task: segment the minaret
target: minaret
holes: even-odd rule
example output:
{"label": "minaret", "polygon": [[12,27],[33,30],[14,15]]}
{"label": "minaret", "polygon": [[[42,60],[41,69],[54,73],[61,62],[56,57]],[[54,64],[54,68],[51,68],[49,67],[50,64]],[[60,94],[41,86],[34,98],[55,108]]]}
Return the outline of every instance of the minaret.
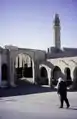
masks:
{"label": "minaret", "polygon": [[60,34],[60,22],[59,15],[57,14],[55,14],[54,25],[54,44],[55,48],[60,49],[61,47]]}

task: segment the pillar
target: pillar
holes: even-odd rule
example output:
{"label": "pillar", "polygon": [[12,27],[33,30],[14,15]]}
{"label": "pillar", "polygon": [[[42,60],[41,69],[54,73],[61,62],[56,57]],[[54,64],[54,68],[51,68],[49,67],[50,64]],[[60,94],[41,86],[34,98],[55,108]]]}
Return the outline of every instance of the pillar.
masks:
{"label": "pillar", "polygon": [[13,58],[11,52],[10,55],[10,60],[9,64],[10,62],[9,66],[10,64],[9,70],[9,74],[10,80],[9,81],[11,86],[14,87],[15,87],[15,81],[14,83],[15,77],[15,73],[14,60],[14,56]]}

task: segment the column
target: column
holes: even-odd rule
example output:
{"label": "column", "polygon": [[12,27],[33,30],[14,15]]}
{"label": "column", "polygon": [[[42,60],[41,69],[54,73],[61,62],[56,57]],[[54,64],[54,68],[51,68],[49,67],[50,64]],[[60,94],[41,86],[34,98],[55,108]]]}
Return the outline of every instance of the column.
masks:
{"label": "column", "polygon": [[33,83],[35,83],[35,65],[33,59],[32,62],[32,67],[33,79]]}
{"label": "column", "polygon": [[[14,71],[15,73],[14,64],[14,59],[13,58],[14,56],[10,53],[10,72],[9,70],[10,76],[10,85],[14,87],[15,87],[15,83],[14,82],[15,78],[15,74]],[[12,56],[13,56],[13,57],[12,57]]]}

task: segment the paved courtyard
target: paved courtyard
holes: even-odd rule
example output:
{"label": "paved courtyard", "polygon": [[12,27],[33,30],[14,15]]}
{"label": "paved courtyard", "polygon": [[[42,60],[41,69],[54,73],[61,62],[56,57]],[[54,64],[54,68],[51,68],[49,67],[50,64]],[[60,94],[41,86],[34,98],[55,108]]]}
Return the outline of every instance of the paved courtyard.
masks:
{"label": "paved courtyard", "polygon": [[53,91],[54,92],[47,92],[31,94],[15,96],[5,97],[0,97],[0,119],[77,119],[77,92],[68,92],[68,97],[71,105],[69,109],[66,109],[66,105],[64,103],[64,108],[62,109],[57,108],[59,107],[59,101],[57,93]]}

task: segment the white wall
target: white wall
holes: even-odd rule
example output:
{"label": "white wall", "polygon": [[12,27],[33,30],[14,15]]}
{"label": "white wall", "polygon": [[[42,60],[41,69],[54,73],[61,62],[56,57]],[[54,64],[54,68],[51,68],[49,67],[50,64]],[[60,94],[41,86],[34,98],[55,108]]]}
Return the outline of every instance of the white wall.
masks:
{"label": "white wall", "polygon": [[59,66],[61,69],[64,74],[64,70],[66,67],[70,68],[71,72],[71,76],[73,79],[73,72],[75,68],[76,66],[77,68],[77,57],[66,57],[62,58],[58,58],[52,59],[48,59],[46,60],[50,62],[55,66]]}

